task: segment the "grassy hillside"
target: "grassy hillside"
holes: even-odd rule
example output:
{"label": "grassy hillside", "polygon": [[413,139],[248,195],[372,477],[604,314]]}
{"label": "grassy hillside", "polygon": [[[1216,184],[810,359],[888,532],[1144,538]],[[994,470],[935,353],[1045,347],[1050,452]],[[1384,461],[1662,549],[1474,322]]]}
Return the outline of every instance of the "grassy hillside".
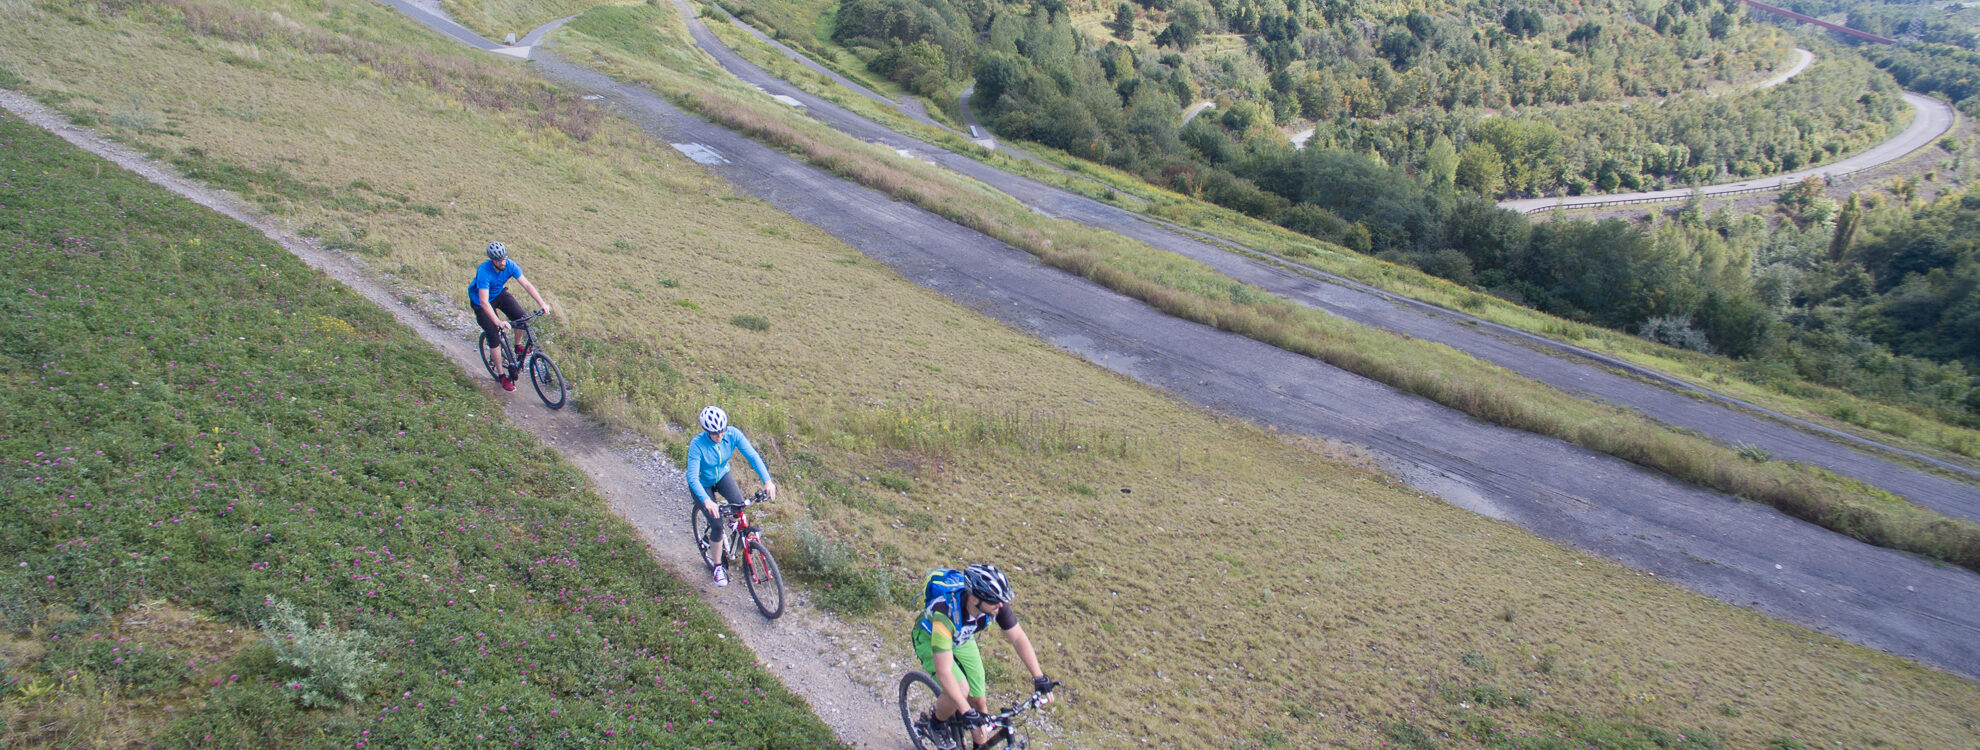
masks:
{"label": "grassy hillside", "polygon": [[[1189,409],[919,289],[825,235],[743,196],[614,117],[589,118],[581,101],[533,86],[523,65],[453,50],[369,2],[236,4],[245,19],[281,17],[339,39],[356,36],[382,44],[379,56],[443,75],[406,77],[343,48],[191,33],[177,15],[140,9],[113,16],[82,6],[0,5],[0,18],[31,32],[0,51],[0,63],[46,100],[232,186],[299,227],[312,227],[379,271],[454,309],[480,242],[499,235],[560,308],[559,352],[589,414],[667,440],[703,403],[722,403],[762,445],[793,498],[770,520],[791,572],[813,582],[813,595],[875,634],[889,662],[907,664],[905,582],[929,566],[990,558],[1011,569],[1047,669],[1072,685],[1069,702],[1050,710],[1081,746],[1161,745],[1503,747],[1547,741],[1625,747],[1712,745],[1966,746],[1980,739],[1969,710],[1980,698],[1973,684],[1690,594],[1405,490],[1325,449]],[[660,14],[655,53],[704,71],[668,14]],[[542,98],[533,112],[473,94],[494,86]],[[990,645],[1001,689],[1021,687],[1007,649]]]}
{"label": "grassy hillside", "polygon": [[358,295],[321,277],[253,230],[202,209],[14,118],[0,114],[0,241],[10,248],[0,298],[0,451],[9,462],[0,487],[0,664],[4,666],[6,747],[198,746],[202,747],[568,745],[618,741],[666,746],[831,745],[831,733],[736,642],[705,603],[658,565],[577,473],[506,422],[455,366]]}

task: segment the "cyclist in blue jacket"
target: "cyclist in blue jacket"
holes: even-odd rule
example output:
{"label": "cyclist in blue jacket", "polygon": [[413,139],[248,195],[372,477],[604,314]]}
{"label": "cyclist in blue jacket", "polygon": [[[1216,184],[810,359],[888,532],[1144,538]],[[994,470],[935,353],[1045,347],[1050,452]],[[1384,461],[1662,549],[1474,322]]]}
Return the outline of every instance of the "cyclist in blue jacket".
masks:
{"label": "cyclist in blue jacket", "polygon": [[[708,538],[696,540],[703,551],[720,541],[722,515],[710,492],[718,493],[732,505],[742,504],[742,496],[729,467],[731,457],[739,450],[762,482],[764,491],[774,501],[777,487],[761,458],[743,432],[730,425],[725,411],[711,404],[700,413],[699,423],[703,431],[696,435],[688,445],[685,472],[691,496],[708,519]],[[726,566],[718,563],[712,572],[717,586],[727,586]]]}

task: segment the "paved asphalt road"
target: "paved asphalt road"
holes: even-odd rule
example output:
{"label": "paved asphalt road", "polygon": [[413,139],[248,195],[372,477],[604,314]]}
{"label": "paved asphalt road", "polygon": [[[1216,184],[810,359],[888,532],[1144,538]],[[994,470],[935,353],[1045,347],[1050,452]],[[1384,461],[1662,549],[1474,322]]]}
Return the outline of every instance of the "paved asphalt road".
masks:
{"label": "paved asphalt road", "polygon": [[[1467,416],[1275,347],[1177,319],[1080,278],[1051,269],[1019,250],[882,194],[850,184],[761,144],[682,112],[642,86],[625,84],[575,66],[538,47],[535,68],[551,81],[603,97],[620,114],[667,143],[702,145],[723,157],[709,168],[737,186],[830,233],[914,281],[1108,367],[1217,410],[1306,434],[1331,437],[1367,446],[1404,479],[1476,511],[1520,524],[1543,535],[1603,555],[1714,597],[1964,675],[1980,679],[1980,574],[1857,542],[1760,506],[1712,493],[1552,439],[1480,423]],[[1342,311],[1379,310],[1390,317],[1413,308],[1383,295],[1360,292],[1361,297],[1333,299]],[[1243,265],[1333,296],[1345,288],[1248,260]],[[751,81],[800,99],[821,119],[834,107],[777,82]],[[1470,329],[1452,320],[1418,312],[1412,325]],[[1235,254],[1197,243],[1206,253],[1244,261]],[[1175,239],[1169,230],[1136,220],[1132,223]],[[1503,341],[1537,359],[1563,361]],[[1578,378],[1595,378],[1601,371],[1582,365]],[[924,145],[915,151],[934,159],[938,151]]]}
{"label": "paved asphalt road", "polygon": [[[1902,158],[1916,150],[1931,144],[1951,129],[1955,119],[1953,108],[1947,103],[1912,92],[1904,92],[1904,99],[1912,105],[1916,114],[1911,125],[1893,139],[1839,161],[1790,173],[1702,187],[1695,191],[1705,197],[1743,193],[1789,186],[1809,178],[1831,178],[1859,172]],[[1633,193],[1523,199],[1500,202],[1501,207],[1525,213],[1558,207],[1568,209],[1626,202],[1663,202],[1688,200],[1694,191],[1691,187]]]}

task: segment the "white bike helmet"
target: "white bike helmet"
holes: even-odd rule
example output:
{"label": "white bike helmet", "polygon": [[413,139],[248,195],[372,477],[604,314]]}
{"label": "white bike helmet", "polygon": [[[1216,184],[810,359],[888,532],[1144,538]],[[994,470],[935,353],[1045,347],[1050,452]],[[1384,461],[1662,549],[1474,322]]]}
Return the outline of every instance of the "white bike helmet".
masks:
{"label": "white bike helmet", "polygon": [[969,565],[964,571],[967,589],[976,598],[988,604],[998,604],[1010,602],[1014,595],[1004,574],[993,565],[979,563]]}
{"label": "white bike helmet", "polygon": [[728,418],[724,410],[713,405],[705,407],[700,413],[699,421],[702,428],[706,431],[712,433],[722,433],[728,425]]}
{"label": "white bike helmet", "polygon": [[496,241],[491,241],[486,247],[486,251],[487,257],[491,260],[501,260],[506,258],[506,247],[502,242]]}

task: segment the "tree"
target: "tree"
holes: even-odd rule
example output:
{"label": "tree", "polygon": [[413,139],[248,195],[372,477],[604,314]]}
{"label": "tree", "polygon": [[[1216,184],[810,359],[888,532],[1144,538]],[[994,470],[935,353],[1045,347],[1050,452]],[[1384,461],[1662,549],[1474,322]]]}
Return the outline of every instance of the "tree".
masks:
{"label": "tree", "polygon": [[1134,37],[1134,29],[1135,15],[1132,5],[1126,2],[1121,2],[1117,7],[1115,15],[1109,26],[1115,37],[1123,41],[1131,41]]}
{"label": "tree", "polygon": [[1459,159],[1455,148],[1449,137],[1439,134],[1425,154],[1422,177],[1427,186],[1434,191],[1445,191],[1454,188]]}
{"label": "tree", "polygon": [[1504,164],[1497,150],[1488,144],[1473,143],[1466,146],[1459,156],[1454,175],[1455,184],[1461,188],[1487,196],[1497,196],[1503,188]]}
{"label": "tree", "polygon": [[1491,118],[1480,123],[1477,129],[1480,139],[1496,150],[1503,161],[1506,190],[1538,195],[1557,185],[1564,167],[1565,153],[1562,132],[1552,124],[1538,119]]}
{"label": "tree", "polygon": [[1861,221],[1862,212],[1860,208],[1858,196],[1852,193],[1837,220],[1828,252],[1831,261],[1840,261],[1847,252]]}
{"label": "tree", "polygon": [[1508,10],[1502,19],[1502,23],[1508,34],[1524,39],[1537,35],[1545,31],[1545,23],[1543,17],[1536,11],[1522,7],[1515,7]]}

